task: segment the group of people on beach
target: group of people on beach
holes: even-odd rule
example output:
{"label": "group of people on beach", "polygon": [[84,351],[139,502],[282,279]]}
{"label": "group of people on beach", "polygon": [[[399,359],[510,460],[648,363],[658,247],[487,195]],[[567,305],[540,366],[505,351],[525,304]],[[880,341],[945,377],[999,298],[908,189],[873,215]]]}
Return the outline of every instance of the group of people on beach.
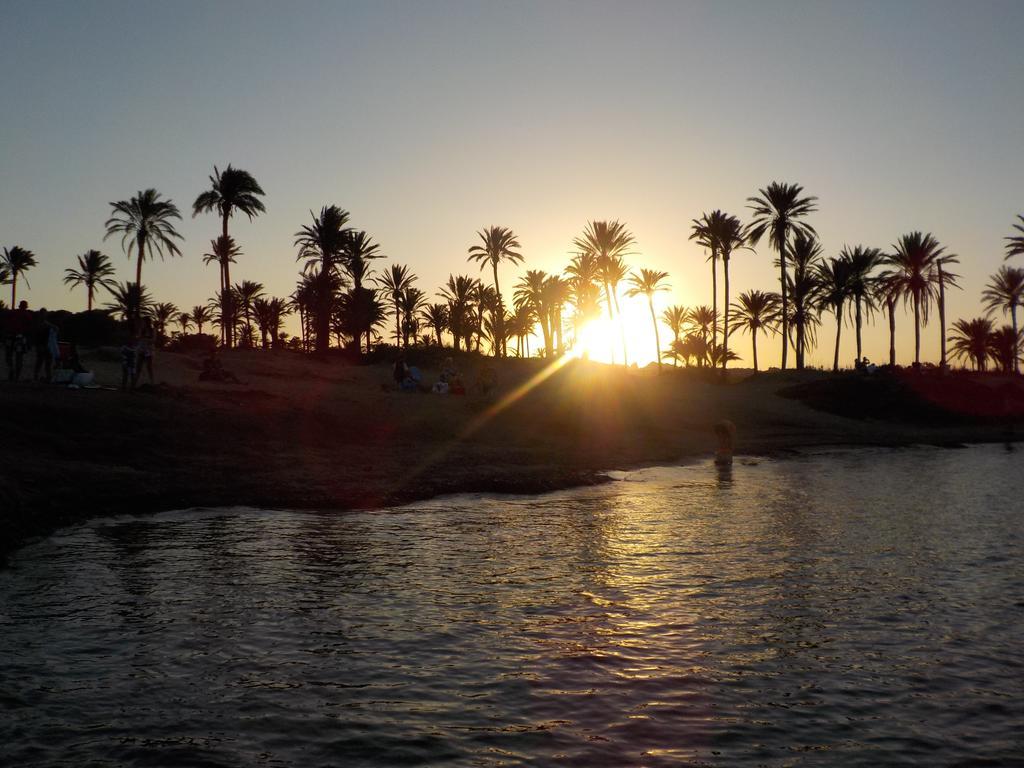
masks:
{"label": "group of people on beach", "polygon": [[25,357],[31,349],[35,355],[33,381],[51,381],[54,369],[60,360],[60,347],[58,343],[58,331],[56,325],[49,321],[47,310],[43,308],[34,312],[29,309],[27,301],[22,300],[16,309],[4,312],[0,328],[3,341],[8,380],[14,383],[21,380]]}
{"label": "group of people on beach", "polygon": [[[393,366],[393,377],[396,387],[402,392],[428,392],[436,394],[466,395],[467,389],[462,376],[456,368],[452,358],[448,357],[444,360],[438,380],[431,386],[423,382],[423,375],[419,368],[408,364],[404,354],[398,357]],[[481,393],[485,395],[490,393],[494,386],[494,374],[492,366],[486,366],[480,371],[476,384]]]}

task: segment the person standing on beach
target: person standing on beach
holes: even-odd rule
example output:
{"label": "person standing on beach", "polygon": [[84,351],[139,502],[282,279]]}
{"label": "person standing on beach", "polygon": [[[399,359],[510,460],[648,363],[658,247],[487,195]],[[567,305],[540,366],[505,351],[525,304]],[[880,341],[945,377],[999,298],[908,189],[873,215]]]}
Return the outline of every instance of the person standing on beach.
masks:
{"label": "person standing on beach", "polygon": [[18,308],[7,313],[4,332],[5,342],[5,354],[9,380],[16,383],[20,378],[24,355],[28,348],[28,341],[32,325],[33,313],[29,310],[27,301],[22,300],[19,304]]}
{"label": "person standing on beach", "polygon": [[156,337],[154,328],[151,320],[147,317],[143,322],[142,329],[136,345],[136,356],[134,370],[133,389],[137,384],[145,365],[150,385],[154,384],[153,363]]}
{"label": "person standing on beach", "polygon": [[[32,335],[32,340],[35,351],[35,357],[34,380],[38,381],[42,380],[48,383],[52,380],[53,363],[57,349],[57,327],[48,320],[48,314],[46,308],[42,308],[38,311],[35,321],[35,325]],[[41,370],[45,370],[45,379],[41,379]]]}

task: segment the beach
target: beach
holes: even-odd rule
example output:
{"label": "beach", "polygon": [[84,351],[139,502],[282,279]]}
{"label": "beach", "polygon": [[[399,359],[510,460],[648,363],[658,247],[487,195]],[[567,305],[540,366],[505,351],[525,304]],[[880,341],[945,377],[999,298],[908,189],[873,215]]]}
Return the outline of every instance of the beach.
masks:
{"label": "beach", "polygon": [[[32,383],[0,384],[5,414],[0,460],[0,547],[6,553],[29,538],[90,517],[206,506],[245,506],[326,510],[382,507],[455,492],[530,493],[603,481],[608,470],[682,462],[714,453],[713,424],[724,418],[737,424],[737,455],[783,455],[823,446],[956,445],[1016,439],[1024,387],[1010,378],[923,377],[917,392],[912,375],[873,378],[852,373],[733,371],[724,381],[718,372],[695,369],[624,369],[578,360],[552,365],[538,359],[494,361],[469,355],[456,359],[471,389],[464,397],[394,391],[389,364],[357,365],[336,359],[318,360],[290,352],[228,351],[223,358],[225,368],[238,376],[238,384],[199,382],[200,357],[163,352],[156,359],[156,386],[120,392],[120,365],[116,349],[85,350],[82,361],[95,372],[102,389],[73,389]],[[439,371],[435,353],[412,351],[411,363],[421,354],[424,383],[434,383]],[[496,389],[485,396],[472,386],[484,364],[494,367]]]}

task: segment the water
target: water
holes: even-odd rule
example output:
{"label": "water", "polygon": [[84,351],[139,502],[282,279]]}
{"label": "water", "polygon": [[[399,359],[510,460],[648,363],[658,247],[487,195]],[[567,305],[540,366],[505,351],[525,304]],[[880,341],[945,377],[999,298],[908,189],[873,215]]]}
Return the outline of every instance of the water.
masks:
{"label": "water", "polygon": [[1024,453],[993,447],[841,452],[735,467],[729,478],[707,465],[638,471],[608,486],[526,498],[454,498],[385,511],[325,514],[243,510],[204,510],[95,521],[24,548],[0,579],[0,765],[34,765],[444,765],[713,766],[1019,764],[1024,750],[1024,532],[1020,503]]}

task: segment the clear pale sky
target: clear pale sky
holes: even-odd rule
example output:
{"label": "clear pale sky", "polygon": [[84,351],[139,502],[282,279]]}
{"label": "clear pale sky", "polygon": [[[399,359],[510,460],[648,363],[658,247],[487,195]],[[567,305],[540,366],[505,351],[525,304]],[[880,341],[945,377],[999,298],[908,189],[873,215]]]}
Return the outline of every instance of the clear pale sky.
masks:
{"label": "clear pale sky", "polygon": [[[621,2],[214,2],[0,2],[0,245],[31,248],[41,262],[18,292],[35,307],[84,309],[84,291],[69,292],[60,279],[76,254],[98,247],[111,256],[123,281],[135,275],[117,240],[101,241],[110,203],[152,185],[183,209],[184,258],[146,264],[143,280],[157,299],[189,308],[214,294],[218,275],[200,259],[219,230],[215,217],[188,214],[216,163],[252,171],[266,191],[266,216],[232,220],[232,231],[244,252],[231,277],[261,281],[274,296],[292,292],[297,272],[293,235],[322,204],[338,204],[398,262],[409,263],[430,295],[451,272],[478,273],[465,255],[478,229],[494,223],[515,229],[529,267],[558,271],[567,262],[570,243],[589,219],[621,218],[637,236],[635,265],[670,271],[673,291],[658,303],[710,304],[710,268],[688,239],[690,220],[717,207],[747,219],[746,198],[773,180],[797,182],[821,200],[812,219],[829,256],[848,243],[889,248],[903,232],[928,230],[961,259],[962,288],[948,297],[948,318],[980,315],[979,293],[1003,260],[1003,240],[1024,203],[1024,4],[1017,2]],[[755,254],[739,253],[732,263],[732,289],[778,289],[772,254],[763,242]],[[887,327],[881,316],[867,332],[865,352],[875,361],[887,358]],[[811,363],[830,364],[835,324],[827,315]],[[898,358],[912,357],[911,318],[898,316]],[[939,330],[935,321],[924,330],[924,356],[937,359]],[[853,331],[844,329],[843,362],[853,360]],[[777,364],[779,344],[761,348],[762,363]],[[519,270],[505,269],[502,281],[509,293]],[[732,342],[749,363],[748,338]]]}

